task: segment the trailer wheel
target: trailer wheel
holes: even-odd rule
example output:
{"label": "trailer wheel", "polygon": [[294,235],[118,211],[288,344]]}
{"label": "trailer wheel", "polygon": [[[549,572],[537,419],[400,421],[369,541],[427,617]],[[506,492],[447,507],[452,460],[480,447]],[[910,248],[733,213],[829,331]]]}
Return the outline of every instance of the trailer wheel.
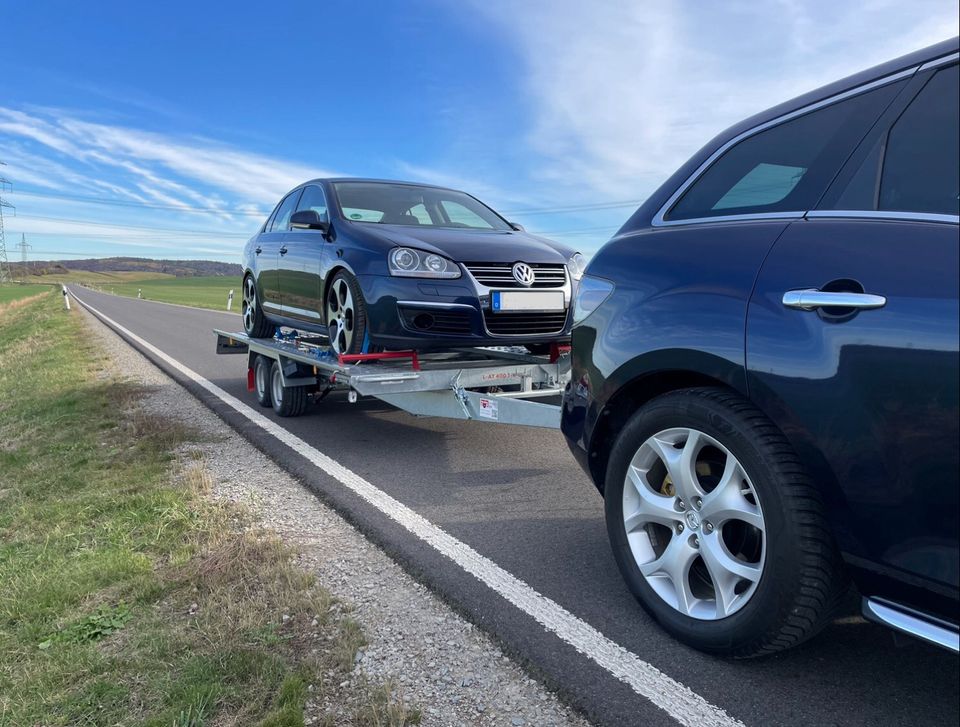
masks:
{"label": "trailer wheel", "polygon": [[254,385],[256,397],[259,404],[263,407],[272,407],[271,386],[271,359],[263,355],[259,355],[255,358],[253,367],[254,371]]}
{"label": "trailer wheel", "polygon": [[307,388],[302,386],[292,387],[283,386],[283,380],[279,362],[274,360],[270,372],[270,394],[273,409],[279,417],[294,417],[303,414],[306,408],[307,400]]}

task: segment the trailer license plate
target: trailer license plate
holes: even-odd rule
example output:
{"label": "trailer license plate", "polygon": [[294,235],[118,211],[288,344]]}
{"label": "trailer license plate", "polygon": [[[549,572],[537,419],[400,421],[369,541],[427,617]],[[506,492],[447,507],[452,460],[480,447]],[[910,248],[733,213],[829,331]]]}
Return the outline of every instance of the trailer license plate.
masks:
{"label": "trailer license plate", "polygon": [[494,291],[491,295],[491,303],[493,312],[516,311],[556,311],[565,310],[563,291]]}

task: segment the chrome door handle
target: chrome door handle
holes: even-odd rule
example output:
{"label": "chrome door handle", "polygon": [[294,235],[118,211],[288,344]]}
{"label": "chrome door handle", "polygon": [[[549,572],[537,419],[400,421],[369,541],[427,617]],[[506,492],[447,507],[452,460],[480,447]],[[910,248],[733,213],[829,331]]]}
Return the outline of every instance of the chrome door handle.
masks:
{"label": "chrome door handle", "polygon": [[287,247],[284,246],[279,249],[279,253],[280,255],[284,255],[288,252]]}
{"label": "chrome door handle", "polygon": [[832,307],[866,309],[874,309],[884,307],[887,301],[884,296],[864,293],[844,292],[830,292],[814,289],[790,290],[783,294],[782,303],[785,307],[808,311],[823,307]]}

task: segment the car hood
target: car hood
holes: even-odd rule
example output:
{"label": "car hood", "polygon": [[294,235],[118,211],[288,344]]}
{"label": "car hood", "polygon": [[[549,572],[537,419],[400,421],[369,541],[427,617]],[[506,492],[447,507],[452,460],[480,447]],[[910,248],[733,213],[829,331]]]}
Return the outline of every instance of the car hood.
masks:
{"label": "car hood", "polygon": [[363,230],[396,245],[407,246],[440,254],[459,262],[496,262],[511,263],[519,261],[534,263],[565,263],[575,251],[562,244],[524,232],[516,231],[470,230],[455,228],[421,228],[405,225],[365,224]]}

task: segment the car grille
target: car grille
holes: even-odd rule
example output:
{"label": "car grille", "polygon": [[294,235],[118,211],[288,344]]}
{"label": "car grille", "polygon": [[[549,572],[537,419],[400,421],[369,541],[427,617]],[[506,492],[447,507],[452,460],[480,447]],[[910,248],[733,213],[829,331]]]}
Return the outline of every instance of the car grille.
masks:
{"label": "car grille", "polygon": [[484,318],[487,330],[494,335],[533,335],[559,333],[565,326],[567,315],[566,311],[539,313],[518,312],[514,313],[495,313],[491,311],[484,311]]}
{"label": "car grille", "polygon": [[[490,288],[500,289],[505,288],[525,288],[513,276],[512,271],[513,263],[463,263],[478,282]],[[535,281],[530,288],[562,288],[566,281],[566,270],[564,264],[547,264],[529,263],[535,274]]]}
{"label": "car grille", "polygon": [[400,307],[400,313],[405,327],[411,330],[441,334],[455,335],[460,334],[466,335],[472,333],[472,329],[469,312],[465,310],[448,310],[437,308],[414,308]]}

